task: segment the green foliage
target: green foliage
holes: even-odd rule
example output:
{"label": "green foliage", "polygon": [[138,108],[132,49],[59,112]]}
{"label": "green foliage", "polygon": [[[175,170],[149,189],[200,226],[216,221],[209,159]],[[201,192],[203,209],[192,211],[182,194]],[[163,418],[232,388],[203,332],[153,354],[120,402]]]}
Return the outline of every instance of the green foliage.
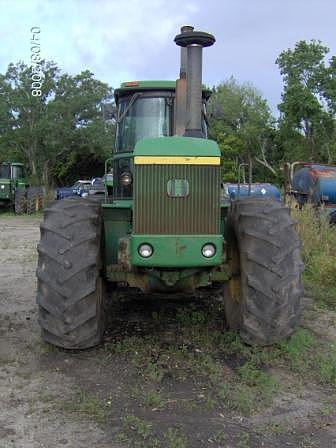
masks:
{"label": "green foliage", "polygon": [[122,428],[118,435],[118,440],[121,442],[129,442],[131,447],[146,448],[156,448],[160,446],[159,441],[154,437],[152,424],[134,415],[125,415],[122,419]]}
{"label": "green foliage", "polygon": [[163,409],[165,405],[165,402],[163,398],[160,393],[155,390],[148,390],[143,396],[143,405],[150,408]]}
{"label": "green foliage", "polygon": [[320,379],[323,383],[328,384],[332,384],[336,386],[336,345],[331,345],[329,352],[321,352],[317,357],[317,364],[319,369]]}
{"label": "green foliage", "polygon": [[262,97],[261,93],[256,90],[251,84],[240,84],[233,77],[213,88],[213,93],[208,105],[210,120],[210,137],[217,141],[221,149],[224,169],[223,174],[224,181],[238,181],[238,166],[242,163],[251,163],[254,168],[255,179],[263,180],[265,169],[256,159],[266,162],[274,144],[273,130],[274,126],[273,119],[266,101]]}
{"label": "green foliage", "polygon": [[98,423],[103,424],[106,419],[106,406],[103,400],[97,395],[93,395],[83,390],[78,390],[74,396],[68,400],[61,403],[61,407],[64,411],[76,414],[90,418],[94,418]]}
{"label": "green foliage", "polygon": [[285,151],[286,158],[291,161],[300,159],[305,160],[316,160],[322,162],[332,162],[336,156],[334,144],[335,140],[335,122],[334,118],[336,101],[335,58],[331,59],[328,66],[324,59],[330,50],[320,42],[313,40],[309,42],[299,40],[294,49],[289,49],[281,53],[276,61],[284,80],[284,90],[279,108],[281,113],[280,126],[280,131]]}
{"label": "green foliage", "polygon": [[292,213],[297,223],[296,225],[298,233],[302,243],[302,254],[305,265],[304,278],[305,286],[309,289],[320,304],[328,307],[334,309],[336,308],[336,287],[335,283],[336,273],[335,253],[336,241],[336,233],[334,228],[329,226],[328,220],[323,217],[323,209],[319,210],[322,214],[318,214],[315,208],[308,204],[301,210],[293,209]]}
{"label": "green foliage", "polygon": [[105,119],[104,112],[105,103],[112,103],[112,90],[108,85],[95,79],[92,73],[86,70],[76,76],[62,75],[54,62],[42,61],[43,76],[42,97],[32,97],[31,92],[31,68],[23,63],[10,64],[5,75],[0,75],[0,116],[1,120],[0,133],[0,144],[1,158],[24,162],[29,167],[30,182],[48,185],[55,183],[68,183],[77,178],[79,173],[85,174],[95,168],[101,170],[95,175],[103,173],[103,161],[111,153],[114,130],[114,125]]}
{"label": "green foliage", "polygon": [[289,366],[293,371],[301,373],[305,372],[309,367],[311,363],[311,358],[310,353],[312,353],[311,349],[316,345],[316,341],[312,334],[308,331],[303,329],[299,329],[290,339],[279,344],[279,348],[281,353],[285,358]]}
{"label": "green foliage", "polygon": [[181,434],[178,430],[170,428],[169,428],[166,434],[165,435],[165,439],[167,444],[167,448],[187,448],[187,439],[185,435]]}

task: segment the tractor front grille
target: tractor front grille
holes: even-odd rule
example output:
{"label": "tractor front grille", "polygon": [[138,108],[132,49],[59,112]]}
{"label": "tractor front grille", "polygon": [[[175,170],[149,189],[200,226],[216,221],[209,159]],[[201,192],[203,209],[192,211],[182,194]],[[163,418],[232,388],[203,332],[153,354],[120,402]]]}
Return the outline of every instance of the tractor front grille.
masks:
{"label": "tractor front grille", "polygon": [[[166,165],[135,165],[134,202],[134,233],[141,234],[219,234],[220,216],[220,166],[188,165]],[[168,193],[171,185],[178,185],[178,181],[182,185],[179,197],[173,196]],[[187,181],[187,191],[185,186]]]}

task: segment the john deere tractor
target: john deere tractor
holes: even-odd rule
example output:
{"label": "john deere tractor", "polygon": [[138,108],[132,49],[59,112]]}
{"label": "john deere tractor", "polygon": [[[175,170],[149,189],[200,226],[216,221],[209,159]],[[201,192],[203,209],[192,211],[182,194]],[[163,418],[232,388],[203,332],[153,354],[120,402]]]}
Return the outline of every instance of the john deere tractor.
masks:
{"label": "john deere tractor", "polygon": [[42,192],[41,188],[30,187],[26,180],[24,166],[22,163],[6,162],[0,163],[0,208],[5,207],[14,210],[16,214],[33,213],[42,210]]}
{"label": "john deere tractor", "polygon": [[202,50],[216,42],[213,35],[184,26],[174,40],[181,49],[180,78],[176,81],[143,81],[125,82],[114,92],[118,111],[116,142],[112,158],[113,168],[113,197],[107,194],[103,203],[77,197],[54,202],[45,211],[39,247],[37,303],[43,338],[50,343],[68,349],[83,349],[98,344],[103,338],[105,322],[105,284],[110,281],[116,287],[126,284],[152,294],[160,293],[191,292],[198,288],[222,282],[227,327],[237,329],[247,343],[265,345],[274,343],[290,335],[299,322],[302,296],[300,244],[287,208],[278,201],[262,197],[248,197],[221,203],[220,151],[216,142],[207,139],[207,127],[205,115],[208,93],[202,89]]}

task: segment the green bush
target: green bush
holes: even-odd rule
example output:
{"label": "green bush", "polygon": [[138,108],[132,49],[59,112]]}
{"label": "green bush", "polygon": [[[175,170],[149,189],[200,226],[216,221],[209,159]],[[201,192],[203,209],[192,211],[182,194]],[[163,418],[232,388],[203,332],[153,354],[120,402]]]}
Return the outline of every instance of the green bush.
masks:
{"label": "green bush", "polygon": [[336,305],[336,260],[335,256],[336,242],[336,227],[329,225],[328,220],[318,213],[316,209],[308,204],[302,210],[292,209],[292,215],[296,221],[297,230],[302,243],[301,249],[303,260],[305,264],[304,279],[305,288],[323,305],[335,309]]}

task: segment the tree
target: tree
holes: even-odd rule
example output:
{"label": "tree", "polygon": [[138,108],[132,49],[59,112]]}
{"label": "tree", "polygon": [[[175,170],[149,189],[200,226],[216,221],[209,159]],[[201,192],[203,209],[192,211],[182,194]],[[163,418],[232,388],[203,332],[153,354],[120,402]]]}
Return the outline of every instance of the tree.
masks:
{"label": "tree", "polygon": [[74,77],[65,74],[60,77],[56,84],[53,100],[48,105],[46,120],[44,124],[49,136],[47,144],[54,159],[50,165],[50,157],[46,162],[49,166],[44,172],[50,172],[60,183],[67,183],[73,176],[74,167],[86,159],[89,165],[99,165],[111,154],[114,134],[114,123],[105,119],[104,114],[104,104],[113,102],[112,89],[105,84],[93,78],[93,73],[85,71]]}
{"label": "tree", "polygon": [[246,164],[250,167],[254,166],[255,177],[260,179],[264,170],[260,168],[260,162],[269,169],[274,170],[267,159],[273,143],[273,119],[267,103],[256,89],[250,84],[240,84],[232,77],[214,88],[208,106],[210,118],[210,137],[218,142],[222,153],[224,169],[224,181],[237,181],[239,164]]}
{"label": "tree", "polygon": [[85,71],[75,76],[61,74],[55,63],[42,61],[41,66],[43,75],[42,96],[31,96],[31,68],[22,63],[10,64],[5,75],[0,75],[0,116],[3,120],[0,129],[0,158],[16,159],[24,162],[28,165],[31,178],[34,182],[49,185],[55,183],[67,183],[73,181],[80,173],[73,168],[84,160],[88,160],[91,167],[98,166],[102,169],[104,159],[111,154],[114,131],[114,123],[104,117],[104,106],[113,102],[112,89],[106,84],[94,78],[91,72]]}
{"label": "tree", "polygon": [[298,159],[307,159],[331,162],[334,157],[332,144],[335,139],[336,84],[336,62],[334,57],[327,66],[325,59],[329,49],[320,42],[313,40],[309,42],[301,41],[296,44],[294,50],[290,49],[282,52],[276,60],[284,80],[284,90],[282,96],[282,101],[278,106],[281,113],[280,122],[280,131],[284,145],[286,155],[289,160]]}
{"label": "tree", "polygon": [[45,116],[47,105],[47,100],[53,91],[58,70],[56,66],[53,62],[42,62],[42,68],[44,76],[42,96],[38,97],[31,96],[31,69],[22,62],[17,64],[9,64],[6,74],[1,77],[1,91],[4,102],[8,112],[8,119],[6,122],[6,130],[1,134],[0,146],[11,154],[18,154],[19,158],[27,163],[30,169],[31,174],[34,178],[38,176],[38,163],[40,152],[40,143],[44,132],[41,126],[41,121]]}

